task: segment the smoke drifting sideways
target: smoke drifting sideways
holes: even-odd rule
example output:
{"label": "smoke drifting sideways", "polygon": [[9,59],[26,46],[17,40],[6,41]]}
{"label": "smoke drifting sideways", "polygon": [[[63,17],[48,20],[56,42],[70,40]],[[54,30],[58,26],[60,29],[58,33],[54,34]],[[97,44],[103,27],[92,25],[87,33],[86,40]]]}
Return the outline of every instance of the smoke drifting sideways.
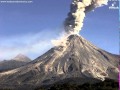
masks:
{"label": "smoke drifting sideways", "polygon": [[65,33],[70,35],[71,34],[79,34],[79,33],[83,26],[83,23],[85,16],[86,13],[93,10],[98,7],[100,7],[104,5],[107,5],[108,0],[72,0],[72,2],[70,8],[70,13],[69,11],[68,16],[65,20],[64,23]]}

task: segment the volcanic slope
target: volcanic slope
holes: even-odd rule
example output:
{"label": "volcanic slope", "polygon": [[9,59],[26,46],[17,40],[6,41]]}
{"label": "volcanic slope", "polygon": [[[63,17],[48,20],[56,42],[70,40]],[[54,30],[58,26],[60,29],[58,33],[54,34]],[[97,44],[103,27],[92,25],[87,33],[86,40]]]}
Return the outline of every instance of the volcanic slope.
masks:
{"label": "volcanic slope", "polygon": [[118,79],[118,75],[119,69],[118,71],[119,60],[119,56],[107,52],[93,45],[88,41],[83,38],[82,36],[74,35],[70,35],[64,43],[66,43],[64,45],[62,44],[58,46],[56,46],[52,48],[47,52],[41,56],[37,58],[28,64],[22,67],[13,70],[7,71],[9,72],[0,73],[0,83],[4,85],[6,84],[9,85],[13,86],[14,85],[19,85],[21,86],[27,84],[35,86],[46,85],[52,84],[56,82],[63,81],[67,80],[68,79],[78,83],[90,82],[95,79],[97,80],[101,80],[110,79],[116,80]]}

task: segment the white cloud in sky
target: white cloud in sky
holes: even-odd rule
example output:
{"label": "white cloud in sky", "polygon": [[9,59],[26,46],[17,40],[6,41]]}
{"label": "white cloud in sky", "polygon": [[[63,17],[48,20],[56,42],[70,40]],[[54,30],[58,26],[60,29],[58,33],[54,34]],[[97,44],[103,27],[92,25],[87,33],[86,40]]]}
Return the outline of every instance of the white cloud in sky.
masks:
{"label": "white cloud in sky", "polygon": [[52,47],[53,47],[52,42],[51,44],[51,40],[57,36],[59,35],[55,35],[55,32],[48,32],[51,30],[45,30],[43,31],[42,31],[38,33],[32,33],[24,35],[14,36],[8,37],[4,37],[0,38],[0,60],[5,59],[9,59],[13,58],[18,54],[20,53],[26,55],[32,59],[35,59],[36,58],[45,52]]}

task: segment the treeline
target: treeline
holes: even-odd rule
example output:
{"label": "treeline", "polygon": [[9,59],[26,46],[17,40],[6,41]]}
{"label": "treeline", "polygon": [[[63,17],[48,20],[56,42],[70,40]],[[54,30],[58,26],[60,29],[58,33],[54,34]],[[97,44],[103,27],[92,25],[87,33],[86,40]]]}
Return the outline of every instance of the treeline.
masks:
{"label": "treeline", "polygon": [[[86,83],[82,85],[71,84],[69,83],[59,84],[55,84],[51,86],[46,88],[44,85],[44,87],[40,87],[35,89],[28,89],[31,90],[119,90],[119,83],[113,80],[104,80],[106,81],[96,83],[94,84]],[[18,90],[16,89],[0,89],[1,90]],[[21,89],[24,90],[29,90],[27,89]]]}
{"label": "treeline", "polygon": [[55,84],[48,89],[47,89],[43,87],[35,89],[36,90],[119,90],[119,86],[118,82],[116,82],[112,80],[106,80],[103,82],[96,83],[94,84],[86,83],[82,85],[70,84],[67,83],[63,84]]}

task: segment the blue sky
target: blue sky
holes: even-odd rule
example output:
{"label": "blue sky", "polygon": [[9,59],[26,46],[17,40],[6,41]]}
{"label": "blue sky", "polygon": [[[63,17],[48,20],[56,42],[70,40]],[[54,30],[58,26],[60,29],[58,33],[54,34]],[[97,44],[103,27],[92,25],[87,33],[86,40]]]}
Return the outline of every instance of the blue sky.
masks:
{"label": "blue sky", "polygon": [[[0,59],[8,59],[12,58],[17,55],[17,54],[22,53],[28,56],[33,59],[45,52],[52,47],[51,40],[55,39],[59,37],[63,31],[63,24],[64,20],[67,16],[67,14],[69,11],[71,0],[57,0],[59,1],[53,0],[33,0],[33,3],[25,4],[15,3],[11,4],[7,3],[6,4],[0,3]],[[110,10],[109,7],[110,6],[112,2],[109,2],[109,5],[98,8],[91,12],[87,13],[84,21],[84,25],[81,32],[80,33],[83,37],[91,42],[98,47],[112,53],[117,54],[119,53],[119,31],[118,27],[119,23],[119,14],[118,10]]]}

